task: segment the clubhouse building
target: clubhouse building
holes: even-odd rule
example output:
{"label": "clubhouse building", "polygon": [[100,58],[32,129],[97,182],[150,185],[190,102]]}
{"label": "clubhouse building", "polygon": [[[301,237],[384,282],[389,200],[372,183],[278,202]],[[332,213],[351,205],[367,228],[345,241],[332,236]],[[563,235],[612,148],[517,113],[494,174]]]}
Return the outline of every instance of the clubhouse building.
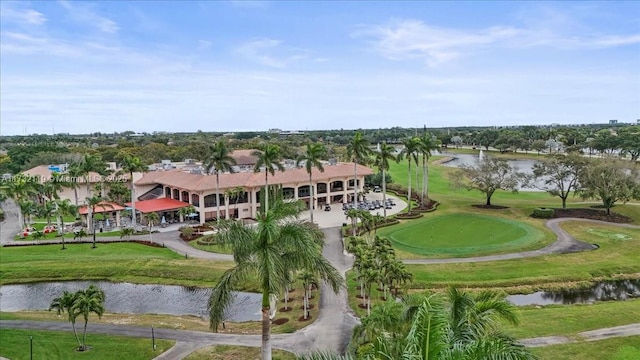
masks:
{"label": "clubhouse building", "polygon": [[[255,218],[260,206],[260,193],[265,184],[265,170],[255,173],[252,166],[236,166],[236,172],[219,174],[219,182],[220,214],[217,213],[216,175],[209,175],[183,169],[159,169],[142,174],[142,177],[134,181],[137,199],[136,210],[142,212],[156,211],[172,217],[177,216],[177,210],[182,207],[193,206],[201,223],[220,217],[227,219],[234,218],[240,219]],[[372,169],[357,164],[357,181],[354,185],[354,163],[323,162],[324,173],[314,168],[312,174],[314,197],[311,198],[309,175],[304,167],[298,168],[290,161],[282,163],[286,171],[276,171],[275,175],[268,174],[269,185],[280,184],[283,189],[283,195],[287,198],[303,201],[308,205],[310,201],[317,210],[326,204],[353,202],[354,186],[358,187],[357,193],[363,191],[364,177],[373,174]],[[158,204],[158,208],[146,205],[149,200]]]}

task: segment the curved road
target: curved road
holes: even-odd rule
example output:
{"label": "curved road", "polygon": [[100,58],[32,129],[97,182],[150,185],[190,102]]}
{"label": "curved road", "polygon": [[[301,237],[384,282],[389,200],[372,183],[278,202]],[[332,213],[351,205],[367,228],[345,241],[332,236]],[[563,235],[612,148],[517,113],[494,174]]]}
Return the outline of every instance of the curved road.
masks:
{"label": "curved road", "polygon": [[[292,334],[272,334],[273,347],[300,354],[313,350],[329,350],[343,352],[348,344],[352,330],[359,321],[348,305],[348,296],[345,288],[336,295],[327,285],[322,285],[320,304],[320,315],[314,323]],[[545,225],[559,237],[553,244],[539,250],[508,254],[468,258],[403,260],[407,264],[426,264],[493,261],[581,251],[595,249],[593,245],[580,242],[559,227],[562,221],[581,221],[632,228],[640,228],[640,226],[625,224],[618,224],[582,219],[565,218],[548,220]],[[165,329],[159,328],[155,330],[156,337],[177,340],[176,345],[157,359],[181,359],[196,349],[215,344],[237,345],[259,347],[260,343],[260,335],[237,335]],[[185,254],[190,257],[223,261],[233,261],[232,255],[211,253],[193,248],[178,238],[177,231],[153,234],[153,241],[181,254]],[[323,255],[343,274],[352,266],[352,258],[344,253],[339,227],[323,229],[326,237]],[[99,324],[90,324],[89,331],[97,333],[119,334],[129,336],[150,337],[150,329],[141,327]],[[8,321],[3,319],[0,323],[0,328],[27,328],[57,330],[67,330],[68,324],[59,322]],[[544,340],[528,339],[523,343],[534,346],[539,343],[546,344]],[[4,234],[14,235],[18,230],[10,229],[5,231],[6,221],[3,226],[2,238],[6,239]],[[98,238],[99,242],[121,241],[116,237],[111,238]],[[633,324],[630,331],[635,335],[640,329],[640,324]],[[139,240],[149,240],[149,236],[143,236]],[[547,344],[552,344],[555,340],[551,339]]]}

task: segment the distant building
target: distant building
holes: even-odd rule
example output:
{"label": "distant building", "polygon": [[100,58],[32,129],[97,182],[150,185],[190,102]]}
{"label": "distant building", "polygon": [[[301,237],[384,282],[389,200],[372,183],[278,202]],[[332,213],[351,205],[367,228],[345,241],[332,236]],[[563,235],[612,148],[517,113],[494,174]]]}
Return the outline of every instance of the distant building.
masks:
{"label": "distant building", "polygon": [[618,122],[618,120],[609,120],[609,124],[612,125],[616,125]]}

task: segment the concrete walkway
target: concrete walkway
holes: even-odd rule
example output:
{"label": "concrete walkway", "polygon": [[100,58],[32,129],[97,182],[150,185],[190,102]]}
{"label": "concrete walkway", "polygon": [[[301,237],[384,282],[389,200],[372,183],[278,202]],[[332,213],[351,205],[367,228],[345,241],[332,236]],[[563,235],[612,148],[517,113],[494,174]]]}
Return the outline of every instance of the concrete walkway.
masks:
{"label": "concrete walkway", "polygon": [[1,207],[4,212],[5,216],[4,220],[0,222],[0,245],[14,241],[14,236],[20,232],[21,228],[19,221],[19,209],[17,205],[13,200],[7,199],[6,201],[2,202]]}

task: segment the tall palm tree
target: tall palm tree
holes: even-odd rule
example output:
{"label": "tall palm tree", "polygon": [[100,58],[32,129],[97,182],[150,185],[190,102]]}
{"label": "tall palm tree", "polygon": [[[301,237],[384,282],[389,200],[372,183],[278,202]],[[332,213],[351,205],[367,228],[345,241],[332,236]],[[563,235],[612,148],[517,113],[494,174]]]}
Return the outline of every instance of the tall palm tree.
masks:
{"label": "tall palm tree", "polygon": [[158,213],[154,212],[152,212],[144,214],[144,217],[148,224],[148,225],[150,228],[159,221],[159,217]]}
{"label": "tall palm tree", "polygon": [[408,213],[411,213],[412,198],[411,189],[412,191],[411,166],[411,160],[413,159],[417,165],[418,160],[417,157],[419,146],[419,138],[414,137],[410,137],[403,140],[404,149],[399,153],[399,159],[406,158],[408,162]]}
{"label": "tall palm tree", "polygon": [[69,177],[69,181],[67,183],[67,187],[71,187],[74,192],[74,201],[75,199],[74,205],[78,206],[80,205],[79,200],[78,191],[80,180],[83,176],[83,172],[80,161],[75,163],[71,163],[67,169],[67,176]]}
{"label": "tall palm tree", "polygon": [[19,221],[27,227],[28,223],[27,218],[28,214],[24,211],[28,209],[30,213],[33,213],[35,205],[32,200],[38,194],[37,183],[27,176],[17,175],[3,185],[6,196],[14,200],[20,208],[19,217]]}
{"label": "tall palm tree", "polygon": [[78,346],[81,348],[82,344],[78,336],[75,324],[77,318],[77,314],[72,310],[75,299],[75,294],[64,290],[62,296],[54,298],[50,304],[49,311],[56,310],[57,314],[60,315],[65,312],[68,314],[68,321],[72,324],[73,333],[78,343]]}
{"label": "tall palm tree", "polygon": [[70,215],[77,216],[77,207],[71,203],[72,202],[68,199],[61,200],[59,199],[54,201],[55,207],[55,214],[58,220],[58,232],[61,236],[62,242],[62,250],[66,249],[65,248],[64,233],[64,216]]}
{"label": "tall palm tree", "polygon": [[261,209],[257,215],[257,226],[247,226],[234,221],[221,221],[221,230],[218,235],[219,243],[232,246],[236,265],[224,273],[213,290],[209,300],[210,328],[215,331],[224,318],[224,311],[231,303],[234,286],[245,277],[253,275],[257,277],[262,295],[262,359],[271,360],[271,346],[270,295],[280,293],[287,284],[287,272],[293,270],[312,269],[337,292],[344,285],[344,280],[337,270],[322,256],[323,234],[315,225],[296,219],[301,209],[300,203],[291,203],[276,199],[269,210]]}
{"label": "tall palm tree", "polygon": [[227,172],[232,173],[234,172],[233,167],[236,163],[235,159],[230,156],[230,153],[224,142],[218,141],[209,147],[206,157],[203,163],[206,173],[209,174],[211,170],[215,170],[216,180],[216,201],[217,211],[216,215],[218,226],[220,223],[220,201],[219,178],[220,172]]}
{"label": "tall palm tree", "polygon": [[314,222],[313,215],[313,209],[315,192],[312,177],[312,172],[313,168],[317,168],[320,172],[324,172],[324,168],[321,161],[326,155],[326,149],[323,144],[315,143],[307,144],[305,153],[298,156],[296,160],[296,166],[300,167],[301,162],[305,162],[305,168],[309,176],[310,196],[309,208],[310,212],[310,218],[312,223]]}
{"label": "tall palm tree", "polygon": [[131,198],[132,218],[132,226],[135,230],[136,226],[136,211],[135,204],[136,200],[135,191],[135,187],[133,177],[133,172],[144,172],[148,171],[148,167],[144,164],[140,158],[127,154],[123,159],[121,166],[122,170],[129,173],[130,181]]}
{"label": "tall palm tree", "polygon": [[91,313],[95,313],[100,319],[105,310],[104,306],[105,296],[102,290],[94,285],[90,285],[86,290],[80,290],[76,292],[74,301],[71,309],[76,317],[82,314],[84,321],[84,326],[82,342],[80,349],[82,351],[86,350],[86,331],[89,317]]}
{"label": "tall palm tree", "polygon": [[[106,203],[102,197],[98,196],[93,196],[85,199],[87,206],[87,213],[88,229],[92,229],[93,241],[92,248],[96,248],[96,234],[95,229],[92,223],[93,219],[89,219],[89,214],[95,213],[96,208],[102,208],[103,212],[107,208],[113,208],[111,204]],[[89,222],[91,222],[91,227],[89,227]]]}
{"label": "tall palm tree", "polygon": [[370,154],[369,143],[363,136],[362,132],[357,131],[354,136],[351,140],[347,145],[347,156],[354,164],[354,198],[353,202],[356,209],[357,207],[358,197],[357,164],[366,162]]}
{"label": "tall palm tree", "polygon": [[388,171],[390,167],[390,161],[398,162],[398,157],[394,155],[395,151],[395,147],[388,145],[385,140],[380,146],[379,149],[375,155],[374,164],[379,170],[382,174],[382,189],[384,209],[383,212],[384,219],[386,220],[387,216],[386,197],[386,171]]}
{"label": "tall palm tree", "polygon": [[311,293],[311,287],[315,285],[316,286],[318,285],[318,281],[316,276],[314,272],[310,270],[305,269],[298,274],[298,279],[302,282],[303,288],[303,318],[306,320],[308,317],[309,301]]}
{"label": "tall palm tree", "polygon": [[419,150],[422,155],[423,181],[422,188],[422,192],[421,197],[423,205],[426,199],[429,199],[428,190],[428,161],[431,156],[433,152],[439,148],[439,141],[436,137],[429,133],[424,133],[420,139],[420,143]]}
{"label": "tall palm tree", "polygon": [[265,188],[264,190],[265,208],[264,212],[267,213],[269,208],[269,200],[268,202],[269,190],[268,178],[269,172],[273,177],[275,174],[275,170],[284,171],[283,165],[281,164],[282,156],[281,150],[279,146],[274,144],[268,144],[263,151],[254,151],[250,154],[257,158],[256,164],[254,166],[254,172],[260,172],[263,166],[265,169]]}
{"label": "tall palm tree", "polygon": [[[92,180],[97,180],[91,178],[91,173],[96,173],[100,175],[105,174],[106,170],[106,164],[99,155],[94,155],[86,154],[79,165],[80,169],[79,171],[84,180],[86,184],[87,190],[87,199],[93,198],[92,194],[91,187]],[[89,226],[88,231],[95,233],[93,226],[93,209],[90,205],[88,208],[87,218]]]}

